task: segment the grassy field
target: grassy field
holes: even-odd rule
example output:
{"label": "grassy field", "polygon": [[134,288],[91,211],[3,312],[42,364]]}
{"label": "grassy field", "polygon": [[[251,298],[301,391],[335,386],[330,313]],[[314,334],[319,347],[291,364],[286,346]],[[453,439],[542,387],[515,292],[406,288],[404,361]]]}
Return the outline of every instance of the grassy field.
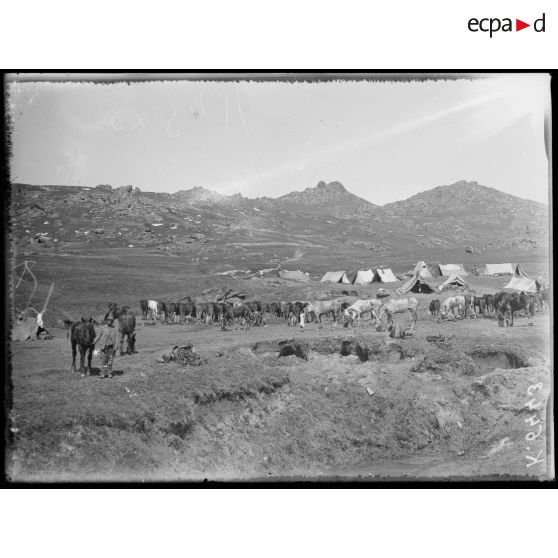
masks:
{"label": "grassy field", "polygon": [[[53,328],[55,339],[11,344],[13,403],[10,417],[9,472],[13,480],[142,480],[324,478],[351,478],[480,476],[546,477],[548,461],[526,468],[528,451],[546,456],[546,429],[526,448],[525,437],[533,428],[525,423],[528,386],[541,384],[535,395],[542,403],[539,415],[544,418],[550,387],[550,313],[537,313],[533,328],[519,317],[514,328],[499,328],[494,320],[485,319],[438,323],[426,315],[429,301],[436,295],[416,295],[420,303],[418,328],[412,338],[396,342],[369,326],[356,329],[309,324],[304,331],[294,330],[278,320],[248,331],[222,332],[216,326],[138,324],[137,354],[115,359],[115,379],[99,379],[97,366],[89,379],[70,372],[70,351],[64,330]],[[56,284],[47,315],[50,325],[63,316],[102,315],[108,298],[137,308],[139,298],[174,298],[226,285],[263,300],[307,299],[348,288],[342,285],[273,283],[265,280],[240,280],[204,274],[174,257],[111,252],[87,257],[41,256],[34,269],[41,284],[33,305],[40,306],[51,281]],[[208,363],[197,368],[155,362],[157,358],[177,344],[192,342]],[[277,358],[279,340],[294,339],[309,347],[308,361],[293,357]],[[355,355],[341,356],[338,349],[342,340],[358,340],[370,349],[370,360],[362,363]],[[480,293],[497,291],[509,279],[504,277],[468,277],[473,288]],[[543,264],[523,264],[531,275],[545,272]],[[360,295],[374,295],[381,284],[358,289]],[[427,340],[427,336],[442,334],[449,338],[440,345]],[[15,304],[24,304],[27,292],[19,288]]]}
{"label": "grassy field", "polygon": [[[70,372],[70,351],[65,330],[55,327],[63,317],[102,316],[110,299],[137,309],[140,298],[173,299],[227,286],[264,301],[306,299],[338,294],[355,286],[256,279],[235,279],[203,272],[201,267],[171,256],[118,249],[84,255],[39,254],[33,270],[40,282],[31,304],[39,309],[52,281],[55,286],[45,319],[55,339],[11,344],[12,403],[8,469],[13,480],[139,480],[329,478],[488,476],[503,475],[545,477],[547,461],[526,469],[525,444],[527,387],[541,383],[540,401],[546,403],[550,389],[550,313],[537,313],[533,328],[519,317],[514,328],[499,328],[494,320],[486,319],[438,323],[427,315],[429,301],[446,295],[419,295],[419,321],[413,338],[395,342],[368,325],[360,329],[309,326],[303,331],[290,329],[280,319],[249,331],[221,332],[217,326],[145,324],[139,320],[137,331],[137,354],[116,359],[114,379],[99,379],[97,360],[92,377],[82,378]],[[199,368],[157,363],[157,358],[177,344],[192,342],[208,362]],[[280,340],[295,338],[309,349],[307,362],[293,357],[277,358]],[[497,292],[509,277],[467,277],[476,293]],[[339,355],[341,340],[358,340],[370,349],[370,361],[362,362],[355,356]],[[15,307],[25,306],[32,286],[23,282],[16,292]],[[549,273],[544,263],[522,263],[530,276]],[[381,283],[357,288],[360,295],[374,297]],[[530,445],[546,452],[546,430]],[[439,346],[425,337],[440,334],[451,337]],[[403,272],[412,265],[394,262],[394,272]],[[316,275],[318,267],[303,264],[297,266]],[[400,283],[383,286],[395,289]]]}

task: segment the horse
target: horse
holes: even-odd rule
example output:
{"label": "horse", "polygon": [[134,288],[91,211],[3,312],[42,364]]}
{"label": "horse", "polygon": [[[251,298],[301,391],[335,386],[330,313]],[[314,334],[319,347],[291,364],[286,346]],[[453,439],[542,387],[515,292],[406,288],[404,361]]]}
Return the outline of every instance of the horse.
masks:
{"label": "horse", "polygon": [[[477,317],[479,316],[477,315],[482,313],[484,317],[486,313],[486,302],[485,297],[477,297],[475,296],[473,300],[473,311],[476,317]],[[478,314],[476,310],[478,307]]]}
{"label": "horse", "polygon": [[489,313],[493,313],[495,309],[494,299],[494,295],[490,294],[485,294],[484,297],[485,301],[486,311]]}
{"label": "horse", "polygon": [[410,330],[412,332],[416,326],[417,318],[418,300],[413,297],[402,299],[391,299],[382,304],[378,317],[379,325],[380,327],[384,314],[387,314],[388,322],[388,328],[394,324],[393,319],[393,315],[399,313],[410,312],[413,319],[413,323]]}
{"label": "horse", "polygon": [[465,315],[466,309],[465,297],[461,295],[457,296],[449,297],[442,303],[441,310],[441,315],[446,316],[450,311],[455,318],[455,310],[457,307],[458,315]]}
{"label": "horse", "polygon": [[438,316],[440,312],[440,301],[439,299],[435,299],[430,302],[429,309],[429,311],[431,316]]}
{"label": "horse", "polygon": [[[96,336],[94,327],[92,323],[92,317],[86,319],[82,317],[81,322],[72,322],[67,336],[70,338],[72,351],[72,362],[71,371],[76,372],[75,362],[77,351],[76,349],[79,345],[80,357],[80,365],[79,372],[83,375],[90,375],[92,355],[95,346],[93,342]],[[87,365],[84,373],[84,362],[87,354]]]}
{"label": "horse", "polygon": [[148,310],[151,317],[151,320],[156,321],[158,318],[158,305],[157,301],[153,300],[149,300],[147,301],[148,305]]}
{"label": "horse", "polygon": [[497,314],[498,324],[502,328],[505,320],[507,327],[513,327],[514,323],[514,313],[521,310],[525,311],[528,320],[528,325],[533,325],[534,305],[534,299],[522,291],[521,293],[506,294],[500,301],[496,310]]}
{"label": "horse", "polygon": [[316,301],[308,303],[305,307],[301,309],[301,318],[300,323],[303,328],[304,324],[302,320],[302,313],[306,322],[307,314],[314,313],[319,323],[319,328],[323,328],[322,320],[322,316],[331,314],[333,318],[333,324],[335,328],[337,325],[337,317],[341,310],[341,304],[338,302],[333,300],[331,301]]}
{"label": "horse", "polygon": [[[119,346],[121,357],[125,354],[131,354],[135,353],[135,332],[136,320],[134,314],[130,312],[129,307],[125,306],[120,308],[114,303],[109,303],[109,309],[105,316],[105,322],[109,316],[118,321],[118,326],[117,330],[118,334],[118,338],[117,342]],[[125,336],[127,343],[127,348],[125,353],[123,349],[123,345]]]}
{"label": "horse", "polygon": [[475,319],[477,316],[474,309],[474,295],[470,294],[464,294],[463,297],[465,301],[465,304],[464,317],[468,317],[469,316],[469,312],[470,312],[474,315]]}
{"label": "horse", "polygon": [[146,300],[140,300],[140,309],[142,317],[143,320],[147,320],[148,308],[148,301]]}
{"label": "horse", "polygon": [[356,317],[358,326],[360,324],[363,315],[369,313],[370,315],[370,319],[377,323],[378,319],[376,312],[382,305],[381,301],[377,299],[369,299],[365,300],[358,300],[344,310],[344,313],[347,319],[344,324],[344,327],[348,327],[349,323],[353,322]]}

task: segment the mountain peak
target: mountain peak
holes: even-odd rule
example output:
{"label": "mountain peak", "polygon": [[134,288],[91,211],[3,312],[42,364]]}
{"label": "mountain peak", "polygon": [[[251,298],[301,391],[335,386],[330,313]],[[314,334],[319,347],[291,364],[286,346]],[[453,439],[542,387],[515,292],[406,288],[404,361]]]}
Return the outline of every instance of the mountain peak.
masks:
{"label": "mountain peak", "polygon": [[323,181],[320,181],[315,188],[307,188],[306,191],[311,191],[316,189],[323,192],[342,193],[348,192],[346,189],[341,182],[337,181],[333,181],[327,184]]}

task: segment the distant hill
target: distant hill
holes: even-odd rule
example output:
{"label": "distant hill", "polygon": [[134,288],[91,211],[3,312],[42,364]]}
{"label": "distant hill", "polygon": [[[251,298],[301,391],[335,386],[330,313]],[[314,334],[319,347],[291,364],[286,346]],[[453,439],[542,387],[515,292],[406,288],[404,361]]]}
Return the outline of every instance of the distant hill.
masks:
{"label": "distant hill", "polygon": [[465,247],[472,247],[475,260],[498,258],[521,261],[521,255],[544,254],[548,249],[548,209],[545,205],[515,197],[476,183],[462,181],[451,185],[439,186],[398,202],[378,206],[352,194],[339,182],[320,182],[317,186],[276,198],[245,198],[239,194],[228,196],[199,187],[172,193],[143,192],[131,186],[116,188],[104,185],[93,188],[74,186],[44,186],[12,184],[11,227],[17,252],[21,254],[42,251],[86,253],[90,251],[124,248],[138,249],[138,255],[150,251],[163,252],[209,270],[274,267],[279,261],[295,261],[297,267],[312,266],[323,268],[329,260],[333,267],[353,266],[368,267],[396,260],[460,260],[465,257]]}
{"label": "distant hill", "polygon": [[421,213],[429,215],[460,215],[464,212],[469,212],[473,214],[493,214],[497,212],[510,212],[514,214],[520,213],[524,216],[543,216],[548,214],[548,208],[543,204],[513,196],[492,188],[480,185],[476,182],[460,181],[451,185],[439,186],[415,195],[405,200],[387,204],[382,207],[382,211],[387,214],[414,215]]}
{"label": "distant hill", "polygon": [[266,197],[266,201],[273,205],[292,208],[295,210],[309,210],[313,212],[318,211],[341,218],[366,217],[373,215],[378,207],[378,206],[359,197],[349,192],[340,182],[336,181],[328,183],[322,181],[312,188],[307,188],[303,191],[299,192],[293,192],[272,200]]}

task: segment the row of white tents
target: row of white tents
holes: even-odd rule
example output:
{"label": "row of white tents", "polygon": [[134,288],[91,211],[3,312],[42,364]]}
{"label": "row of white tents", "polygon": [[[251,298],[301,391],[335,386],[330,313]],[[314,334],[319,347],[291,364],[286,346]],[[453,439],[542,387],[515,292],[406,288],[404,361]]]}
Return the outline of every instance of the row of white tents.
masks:
{"label": "row of white tents", "polygon": [[[365,285],[375,282],[389,283],[398,281],[399,280],[390,268],[381,267],[383,268],[370,268],[366,270],[359,270],[352,281],[345,271],[329,271],[322,277],[321,282],[342,283],[347,284],[351,283]],[[462,264],[436,264],[430,267],[423,261],[419,261],[413,270],[406,275],[418,274],[423,278],[429,278],[438,276],[447,277],[468,275]]]}
{"label": "row of white tents", "polygon": [[[450,288],[464,288],[469,287],[463,277],[469,275],[462,264],[436,264],[429,266],[423,261],[418,261],[413,270],[405,275],[410,278],[396,290],[397,294],[402,295],[408,292],[425,293],[441,292]],[[352,281],[345,271],[336,271],[326,272],[320,282],[367,285],[374,282],[391,283],[399,280],[390,268],[371,268],[367,270],[359,270]],[[486,264],[479,274],[483,276],[513,275],[511,279],[504,289],[528,292],[537,292],[537,286],[536,281],[529,279],[520,264],[503,263],[505,264]],[[440,277],[448,277],[442,284],[437,287],[430,285],[426,279]]]}
{"label": "row of white tents", "polygon": [[321,282],[368,285],[373,282],[380,282],[385,283],[396,282],[399,280],[389,268],[381,268],[373,269],[371,268],[367,270],[359,270],[353,280],[351,281],[345,271],[338,271],[326,272],[324,276],[322,277]]}

